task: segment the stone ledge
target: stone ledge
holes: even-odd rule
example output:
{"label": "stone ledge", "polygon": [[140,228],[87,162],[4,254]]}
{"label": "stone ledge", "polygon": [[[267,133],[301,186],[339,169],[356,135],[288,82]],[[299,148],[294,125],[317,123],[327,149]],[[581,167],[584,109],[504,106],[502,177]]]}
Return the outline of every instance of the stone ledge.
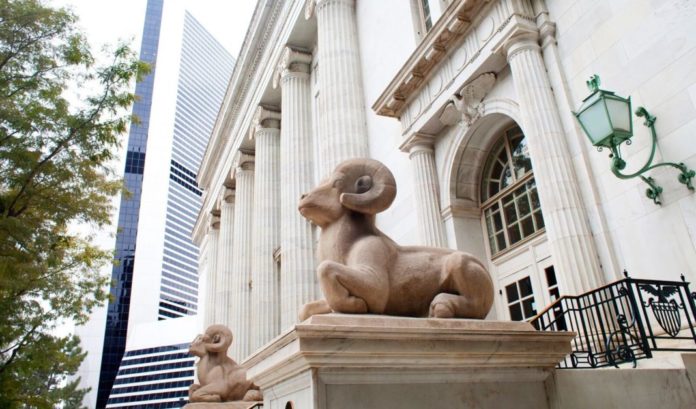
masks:
{"label": "stone ledge", "polygon": [[460,376],[464,373],[502,373],[514,368],[523,368],[541,379],[562,359],[570,352],[570,342],[575,334],[568,332],[538,332],[529,323],[456,319],[436,319],[362,315],[329,314],[314,316],[284,333],[256,352],[244,362],[249,378],[262,388],[309,369],[315,369],[327,374],[336,370],[345,371],[351,369],[381,373],[395,372],[401,374],[450,373]]}
{"label": "stone ledge", "polygon": [[237,401],[233,402],[219,402],[217,403],[207,402],[189,403],[182,408],[184,409],[250,409],[259,404],[261,404],[264,402],[250,401]]}

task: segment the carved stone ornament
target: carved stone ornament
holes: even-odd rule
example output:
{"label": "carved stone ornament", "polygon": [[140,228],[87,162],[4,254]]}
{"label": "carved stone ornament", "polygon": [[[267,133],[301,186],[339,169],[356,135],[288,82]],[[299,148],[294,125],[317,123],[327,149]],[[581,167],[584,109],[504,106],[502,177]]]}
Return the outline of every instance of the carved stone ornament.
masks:
{"label": "carved stone ornament", "polygon": [[279,87],[282,77],[290,72],[301,72],[308,75],[312,58],[312,54],[293,49],[290,47],[285,47],[274,72],[273,79],[273,89],[278,88]]}
{"label": "carved stone ornament", "polygon": [[204,334],[198,335],[190,345],[189,352],[193,355],[200,357],[197,366],[198,384],[194,383],[189,388],[189,399],[191,403],[204,402],[262,401],[263,397],[258,387],[247,379],[246,371],[227,355],[227,351],[233,340],[233,336],[230,330],[222,325],[211,325],[206,330]]}
{"label": "carved stone ornament", "polygon": [[370,159],[351,159],[341,163],[324,182],[303,196],[299,204],[300,213],[323,230],[319,242],[317,274],[325,299],[308,303],[300,310],[300,319],[304,320],[313,315],[334,312],[357,314],[376,314],[444,318],[468,318],[483,319],[488,313],[494,300],[492,280],[483,263],[468,253],[441,248],[398,245],[375,226],[375,215],[389,207],[396,196],[396,182],[390,170],[380,162]]}
{"label": "carved stone ornament", "polygon": [[484,73],[466,85],[460,90],[459,95],[454,95],[446,105],[439,117],[440,121],[444,124],[449,126],[457,124],[461,120],[470,125],[482,115],[483,107],[482,101],[495,84],[495,73]]}

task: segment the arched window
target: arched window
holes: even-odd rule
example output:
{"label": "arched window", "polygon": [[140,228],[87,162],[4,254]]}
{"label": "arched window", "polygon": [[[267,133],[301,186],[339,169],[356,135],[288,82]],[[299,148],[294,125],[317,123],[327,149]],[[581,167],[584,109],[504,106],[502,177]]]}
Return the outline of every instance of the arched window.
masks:
{"label": "arched window", "polygon": [[535,235],[544,228],[544,223],[534,178],[526,139],[518,125],[506,130],[492,150],[484,168],[481,196],[481,200],[491,252],[493,256]]}

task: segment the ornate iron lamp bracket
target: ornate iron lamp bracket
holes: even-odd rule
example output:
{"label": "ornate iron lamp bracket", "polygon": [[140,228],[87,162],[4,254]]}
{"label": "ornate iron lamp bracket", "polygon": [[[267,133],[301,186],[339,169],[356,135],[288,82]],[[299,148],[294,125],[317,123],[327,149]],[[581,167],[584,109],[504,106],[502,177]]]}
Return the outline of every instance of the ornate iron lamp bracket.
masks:
{"label": "ornate iron lamp bracket", "polygon": [[[657,136],[655,126],[656,117],[652,115],[643,107],[638,107],[635,112],[636,116],[645,118],[643,124],[651,130],[652,140],[652,148],[648,159],[641,169],[631,174],[626,174],[621,172],[626,166],[625,160],[621,157],[620,144],[612,144],[610,157],[612,158],[611,166],[611,170],[614,175],[621,179],[630,179],[635,177],[639,177],[649,186],[646,190],[646,196],[654,201],[657,206],[661,204],[660,196],[663,190],[655,181],[652,177],[643,175],[645,172],[661,166],[668,166],[676,168],[679,172],[678,181],[683,184],[689,189],[693,191],[692,179],[696,176],[696,172],[690,169],[683,163],[677,163],[667,162],[652,164],[657,146]],[[631,145],[631,140],[627,140],[626,144]]]}

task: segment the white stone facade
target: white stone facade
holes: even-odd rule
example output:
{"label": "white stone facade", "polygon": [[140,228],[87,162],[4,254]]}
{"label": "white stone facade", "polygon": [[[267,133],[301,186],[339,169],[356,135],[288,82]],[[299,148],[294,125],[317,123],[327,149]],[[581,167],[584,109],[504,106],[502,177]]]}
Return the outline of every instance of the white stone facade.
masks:
{"label": "white stone facade", "polygon": [[[394,172],[399,190],[393,206],[377,217],[380,228],[401,244],[439,245],[469,251],[487,262],[496,286],[496,303],[490,319],[513,319],[505,288],[528,278],[534,293],[533,309],[538,312],[554,299],[549,273],[555,273],[561,294],[578,294],[619,278],[625,268],[635,277],[677,280],[682,272],[690,282],[696,279],[696,195],[678,182],[676,172],[668,168],[649,173],[664,188],[661,207],[644,195],[646,186],[640,179],[620,180],[611,173],[607,152],[595,152],[571,113],[589,93],[584,83],[594,72],[602,76],[602,87],[632,98],[634,108],[642,104],[657,117],[658,159],[696,166],[696,27],[696,4],[684,0],[648,1],[472,0],[450,1],[430,0],[433,26],[421,40],[414,34],[414,2],[395,0],[366,1],[346,0],[260,0],[241,52],[198,177],[206,196],[193,237],[200,245],[223,234],[208,233],[212,214],[228,221],[220,212],[234,208],[234,243],[231,252],[207,243],[208,252],[218,251],[217,268],[224,264],[219,255],[234,258],[229,320],[236,337],[236,359],[242,359],[291,325],[301,304],[318,296],[312,254],[316,238],[312,227],[295,212],[300,193],[314,185],[342,159],[365,155],[382,161]],[[481,199],[487,164],[506,130],[516,126],[523,132],[533,171],[520,176],[517,186],[534,182],[544,220],[533,233],[516,242],[497,252],[492,247],[486,213],[496,198]],[[639,168],[649,152],[649,130],[635,117],[633,144],[623,149],[630,170]],[[465,106],[467,87],[483,73],[494,73],[495,82],[478,103]],[[279,130],[259,138],[257,107],[278,113]],[[243,171],[239,158],[255,152],[256,180],[250,186]],[[233,207],[218,199],[231,185],[236,189]],[[458,119],[454,107],[465,111]]]}

